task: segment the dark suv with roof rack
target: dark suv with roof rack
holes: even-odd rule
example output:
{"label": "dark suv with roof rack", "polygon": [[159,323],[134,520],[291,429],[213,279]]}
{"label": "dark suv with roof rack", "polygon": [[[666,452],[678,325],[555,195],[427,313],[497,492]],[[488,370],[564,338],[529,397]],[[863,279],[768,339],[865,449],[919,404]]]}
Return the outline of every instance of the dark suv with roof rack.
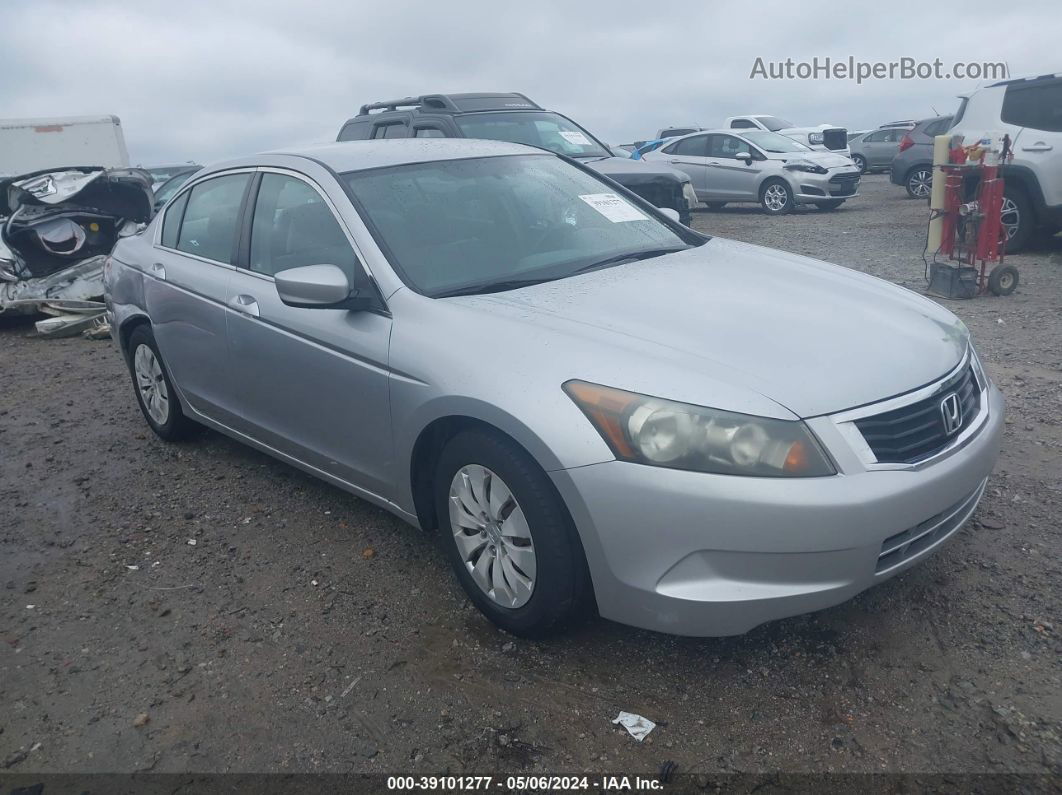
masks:
{"label": "dark suv with roof rack", "polygon": [[422,137],[471,138],[505,141],[536,146],[573,158],[618,183],[655,206],[674,209],[684,224],[690,225],[692,209],[697,200],[688,176],[672,168],[616,156],[608,147],[583,128],[563,115],[544,109],[524,95],[517,93],[465,93],[461,94],[430,94],[362,105],[357,116],[345,122],[338,136],[337,141]]}

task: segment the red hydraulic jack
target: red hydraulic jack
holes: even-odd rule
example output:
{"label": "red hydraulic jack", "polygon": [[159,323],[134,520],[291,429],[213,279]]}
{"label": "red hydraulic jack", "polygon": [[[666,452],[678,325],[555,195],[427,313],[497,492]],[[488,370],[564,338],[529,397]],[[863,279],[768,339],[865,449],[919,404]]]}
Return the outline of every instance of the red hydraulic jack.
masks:
{"label": "red hydraulic jack", "polygon": [[[1011,294],[1017,287],[1019,276],[1016,268],[1003,264],[1006,232],[1001,221],[1004,185],[999,164],[985,162],[986,151],[978,145],[970,147],[956,147],[949,150],[949,163],[939,166],[945,177],[944,206],[939,215],[942,221],[940,245],[930,266],[930,292],[949,298],[970,298],[989,291],[998,296]],[[1005,135],[998,163],[1005,163],[1010,156],[1010,138]],[[977,196],[969,202],[966,186],[976,179]],[[986,272],[990,263],[996,263],[990,272]]]}

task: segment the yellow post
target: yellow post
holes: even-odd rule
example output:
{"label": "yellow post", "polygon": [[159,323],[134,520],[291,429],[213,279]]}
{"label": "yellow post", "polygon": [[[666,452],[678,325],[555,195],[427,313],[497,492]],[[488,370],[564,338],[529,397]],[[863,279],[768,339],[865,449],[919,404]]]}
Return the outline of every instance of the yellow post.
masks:
{"label": "yellow post", "polygon": [[[945,180],[939,166],[948,163],[949,144],[951,136],[945,134],[936,136],[934,140],[933,159],[933,176],[930,200],[931,214],[944,209]],[[941,244],[943,221],[941,217],[933,217],[929,224],[927,243],[927,255],[932,255],[939,249]]]}

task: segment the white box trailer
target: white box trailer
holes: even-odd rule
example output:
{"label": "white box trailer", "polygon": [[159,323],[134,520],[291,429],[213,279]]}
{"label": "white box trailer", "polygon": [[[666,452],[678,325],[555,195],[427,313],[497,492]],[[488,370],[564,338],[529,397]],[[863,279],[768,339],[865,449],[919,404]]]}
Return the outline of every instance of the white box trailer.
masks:
{"label": "white box trailer", "polygon": [[18,175],[40,170],[75,166],[128,167],[129,160],[120,120],[116,115],[0,120],[0,175]]}

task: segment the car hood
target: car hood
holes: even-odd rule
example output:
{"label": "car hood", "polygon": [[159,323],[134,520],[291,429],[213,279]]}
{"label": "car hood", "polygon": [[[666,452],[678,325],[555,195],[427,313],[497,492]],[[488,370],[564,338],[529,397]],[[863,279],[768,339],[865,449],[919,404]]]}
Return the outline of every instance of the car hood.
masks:
{"label": "car hood", "polygon": [[612,157],[597,159],[588,159],[581,161],[587,166],[610,178],[626,186],[648,184],[661,180],[684,182],[690,181],[689,176],[684,173],[670,167],[641,160],[633,160],[628,158]]}
{"label": "car hood", "polygon": [[817,164],[828,169],[854,165],[849,157],[831,151],[813,150],[806,152],[780,153],[765,153],[770,160],[785,162],[804,160]]}
{"label": "car hood", "polygon": [[[667,359],[682,371],[761,394],[800,417],[813,417],[875,402],[915,389],[939,378],[957,365],[968,348],[968,332],[960,320],[942,307],[914,293],[850,269],[775,250],[716,238],[694,249],[504,293],[455,299],[534,327],[537,335],[554,334],[571,342],[573,375],[586,367],[587,348],[574,342],[581,337],[620,350],[610,386],[638,389],[657,396],[712,405],[713,395],[689,391],[696,378],[684,379],[682,384],[647,384],[637,372]],[[594,372],[602,374],[598,356]]]}

